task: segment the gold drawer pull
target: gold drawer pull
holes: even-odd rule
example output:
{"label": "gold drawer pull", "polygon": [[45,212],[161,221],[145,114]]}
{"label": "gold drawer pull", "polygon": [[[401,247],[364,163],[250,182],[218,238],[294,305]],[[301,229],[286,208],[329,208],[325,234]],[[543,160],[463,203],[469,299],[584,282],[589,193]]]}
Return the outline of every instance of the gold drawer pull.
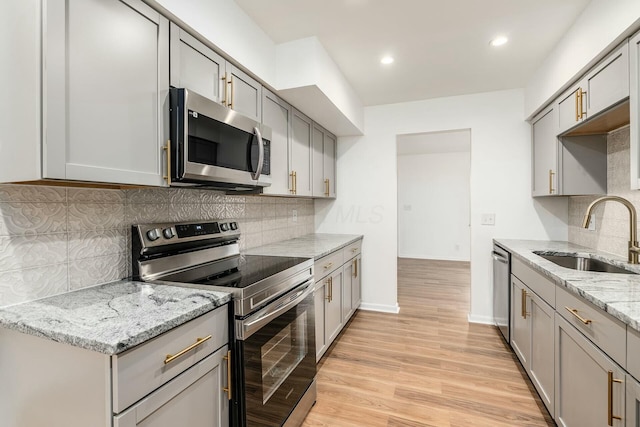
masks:
{"label": "gold drawer pull", "polygon": [[165,365],[170,363],[181,356],[199,346],[205,342],[206,341],[212,338],[212,335],[209,335],[203,338],[197,338],[195,343],[184,349],[174,355],[168,354],[165,359],[164,362]]}
{"label": "gold drawer pull", "polygon": [[228,400],[232,400],[232,382],[231,355],[231,351],[228,351],[226,356],[223,356],[223,360],[227,360],[227,387],[224,387],[222,390],[228,394]]}
{"label": "gold drawer pull", "polygon": [[525,320],[527,317],[526,305],[527,299],[527,292],[525,289],[521,289],[521,315]]}
{"label": "gold drawer pull", "polygon": [[323,267],[325,270],[331,268],[333,265],[333,263],[330,263],[328,264]]}
{"label": "gold drawer pull", "polygon": [[358,248],[353,248],[352,251],[354,253],[358,251]]}
{"label": "gold drawer pull", "polygon": [[573,309],[566,306],[565,305],[565,309],[575,316],[576,318],[580,320],[583,324],[588,325],[592,323],[592,320],[583,318],[583,317],[578,314],[578,310],[577,309]]}
{"label": "gold drawer pull", "polygon": [[613,415],[613,383],[623,383],[622,379],[613,379],[613,371],[608,371],[608,426],[613,426],[613,419],[619,420],[623,419],[619,416]]}

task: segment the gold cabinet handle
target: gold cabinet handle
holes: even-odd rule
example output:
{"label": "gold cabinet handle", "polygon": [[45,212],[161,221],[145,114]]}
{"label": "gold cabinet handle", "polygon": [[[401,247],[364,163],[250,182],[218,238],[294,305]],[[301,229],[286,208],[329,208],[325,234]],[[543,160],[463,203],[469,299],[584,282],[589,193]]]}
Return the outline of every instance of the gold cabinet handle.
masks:
{"label": "gold cabinet handle", "polygon": [[333,282],[332,277],[329,278],[330,296],[330,303],[333,299]]}
{"label": "gold cabinet handle", "polygon": [[527,292],[525,289],[521,289],[521,315],[525,320],[527,317],[526,304]]}
{"label": "gold cabinet handle", "polygon": [[297,194],[297,172],[295,171],[293,172],[294,186],[294,194]]}
{"label": "gold cabinet handle", "polygon": [[356,278],[358,277],[358,260],[356,259],[352,262],[354,263],[353,267],[354,273],[353,272],[353,277]]}
{"label": "gold cabinet handle", "polygon": [[328,179],[326,179],[324,180],[325,184],[325,196],[328,197],[329,197],[330,193],[330,180]]}
{"label": "gold cabinet handle", "polygon": [[553,178],[555,174],[550,168],[549,173],[549,194],[553,194],[555,190],[554,191],[553,184]]}
{"label": "gold cabinet handle", "polygon": [[226,360],[227,364],[227,387],[223,387],[223,391],[227,393],[228,397],[228,401],[232,399],[232,385],[231,356],[231,352],[230,349],[227,353],[227,355],[223,357],[223,360]]}
{"label": "gold cabinet handle", "polygon": [[229,82],[231,90],[230,91],[230,96],[229,105],[228,103],[229,108],[233,109],[234,101],[234,83],[233,74],[231,74],[229,78]]}
{"label": "gold cabinet handle", "polygon": [[326,270],[332,267],[333,265],[333,263],[330,263],[326,264],[323,268]]}
{"label": "gold cabinet handle", "polygon": [[352,251],[352,253],[354,253],[358,251],[358,248],[354,248],[350,251]]}
{"label": "gold cabinet handle", "polygon": [[622,420],[622,417],[613,415],[613,383],[623,383],[623,381],[619,379],[613,379],[613,371],[608,371],[608,426],[613,426],[613,419]]}
{"label": "gold cabinet handle", "polygon": [[171,184],[171,141],[167,139],[167,142],[163,148],[163,149],[166,153],[166,160],[167,164],[166,169],[166,175],[162,178],[167,181],[167,185],[170,186]]}
{"label": "gold cabinet handle", "polygon": [[212,335],[209,335],[203,338],[197,338],[195,343],[182,350],[174,355],[168,354],[165,359],[164,362],[165,365],[170,363],[183,355],[201,345],[208,340],[212,338]]}
{"label": "gold cabinet handle", "polygon": [[579,104],[580,102],[580,109],[579,107],[580,112],[578,118],[579,120],[583,118],[587,113],[584,108],[584,98],[587,93],[588,92],[584,91],[580,88],[579,90],[580,94],[579,99],[580,99]]}
{"label": "gold cabinet handle", "polygon": [[582,91],[581,92],[581,88],[579,88],[576,90],[575,97],[575,107],[576,121],[579,121],[581,116],[580,115],[580,108],[579,106],[581,102],[580,96]]}
{"label": "gold cabinet handle", "polygon": [[228,86],[227,79],[227,75],[225,72],[225,75],[220,79],[223,81],[224,91],[224,96],[222,100],[222,105],[225,106],[227,105],[227,96]]}
{"label": "gold cabinet handle", "polygon": [[567,306],[565,306],[565,309],[568,311],[583,323],[583,324],[588,325],[592,323],[592,320],[584,318],[578,314],[578,310],[577,309],[573,309]]}
{"label": "gold cabinet handle", "polygon": [[295,175],[295,171],[291,171],[289,175],[291,179],[291,183],[290,192],[291,194],[295,194],[295,184],[294,179]]}

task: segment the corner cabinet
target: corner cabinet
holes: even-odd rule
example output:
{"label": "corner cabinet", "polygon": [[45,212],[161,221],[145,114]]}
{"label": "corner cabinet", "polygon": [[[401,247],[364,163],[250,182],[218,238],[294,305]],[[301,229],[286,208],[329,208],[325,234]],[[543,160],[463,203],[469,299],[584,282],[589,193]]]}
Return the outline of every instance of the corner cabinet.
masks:
{"label": "corner cabinet", "polygon": [[362,240],[358,241],[335,251],[315,261],[314,272],[316,284],[314,296],[315,300],[316,342],[316,361],[319,361],[361,304],[361,282],[360,278],[361,248]]}
{"label": "corner cabinet", "polygon": [[140,0],[53,0],[48,2],[45,10],[43,96],[43,152],[42,177],[48,179],[71,180],[160,186],[166,184],[163,178],[165,167],[163,151],[168,136],[169,42],[169,21]]}
{"label": "corner cabinet", "polygon": [[321,198],[336,198],[336,137],[320,126],[314,123],[313,130],[313,186],[313,196]]}

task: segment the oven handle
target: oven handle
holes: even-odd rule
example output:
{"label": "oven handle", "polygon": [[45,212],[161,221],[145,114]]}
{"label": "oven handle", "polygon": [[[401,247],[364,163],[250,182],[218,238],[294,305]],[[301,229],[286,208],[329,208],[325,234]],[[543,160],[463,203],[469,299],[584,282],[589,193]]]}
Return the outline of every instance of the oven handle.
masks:
{"label": "oven handle", "polygon": [[[306,287],[297,291],[293,295],[288,294],[272,303],[266,309],[242,321],[241,320],[242,329],[238,331],[241,335],[236,338],[244,340],[249,337],[263,326],[280,315],[301,302],[314,291],[314,282],[310,281]],[[272,305],[276,305],[273,307],[269,307]]]}
{"label": "oven handle", "polygon": [[264,144],[261,133],[257,125],[254,129],[255,136],[257,137],[258,141],[259,152],[258,163],[257,168],[255,174],[251,177],[255,180],[258,180],[261,174],[263,166],[264,158]]}

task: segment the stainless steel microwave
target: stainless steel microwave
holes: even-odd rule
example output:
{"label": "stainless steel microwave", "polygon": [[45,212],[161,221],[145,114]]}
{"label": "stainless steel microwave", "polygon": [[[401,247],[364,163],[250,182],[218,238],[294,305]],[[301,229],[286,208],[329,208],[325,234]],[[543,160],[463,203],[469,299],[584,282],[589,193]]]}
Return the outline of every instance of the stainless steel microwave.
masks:
{"label": "stainless steel microwave", "polygon": [[270,153],[271,129],[259,123],[190,90],[179,88],[171,88],[170,93],[171,163],[172,186],[196,185],[229,190],[260,191],[262,187],[271,186]]}

